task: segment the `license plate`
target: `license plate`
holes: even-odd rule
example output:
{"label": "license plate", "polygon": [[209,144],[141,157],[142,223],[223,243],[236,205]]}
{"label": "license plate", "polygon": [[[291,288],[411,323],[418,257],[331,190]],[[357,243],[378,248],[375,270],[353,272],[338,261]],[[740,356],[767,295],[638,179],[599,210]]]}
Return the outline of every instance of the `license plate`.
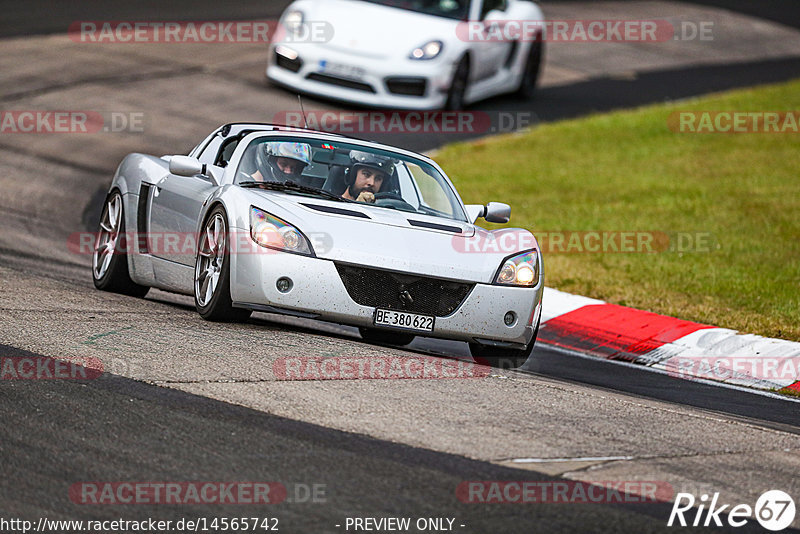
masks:
{"label": "license plate", "polygon": [[348,65],[330,62],[326,60],[320,60],[319,65],[320,71],[327,74],[348,78],[356,80],[361,80],[365,74],[365,70],[359,67]]}
{"label": "license plate", "polygon": [[381,309],[376,309],[374,317],[374,324],[378,326],[386,326],[410,330],[432,332],[433,330],[435,318],[431,316],[417,314],[393,310]]}

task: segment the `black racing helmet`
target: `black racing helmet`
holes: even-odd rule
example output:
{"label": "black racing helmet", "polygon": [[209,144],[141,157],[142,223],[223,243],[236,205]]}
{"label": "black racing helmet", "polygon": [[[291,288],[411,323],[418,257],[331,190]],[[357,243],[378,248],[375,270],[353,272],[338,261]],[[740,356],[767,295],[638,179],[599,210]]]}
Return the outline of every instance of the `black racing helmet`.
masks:
{"label": "black racing helmet", "polygon": [[390,182],[394,174],[396,161],[392,158],[364,151],[352,150],[350,153],[351,164],[350,168],[345,171],[345,182],[348,187],[353,185],[359,167],[364,167],[383,172],[386,177],[383,182],[381,188],[381,192],[385,191],[390,189]]}

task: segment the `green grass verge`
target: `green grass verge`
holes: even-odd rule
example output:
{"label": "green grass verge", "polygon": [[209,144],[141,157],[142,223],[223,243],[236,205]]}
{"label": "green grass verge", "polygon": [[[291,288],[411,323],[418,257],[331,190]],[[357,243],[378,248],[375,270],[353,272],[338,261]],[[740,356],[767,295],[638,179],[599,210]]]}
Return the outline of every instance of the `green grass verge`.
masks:
{"label": "green grass verge", "polygon": [[787,388],[783,388],[776,391],[774,392],[781,394],[800,398],[800,391],[794,390],[796,389]]}
{"label": "green grass verge", "polygon": [[668,128],[667,118],[675,111],[800,111],[800,80],[792,82],[729,92],[696,99],[542,125],[528,132],[446,146],[435,157],[452,178],[466,203],[507,202],[513,206],[511,226],[528,228],[534,232],[575,231],[616,231],[663,232],[674,237],[678,231],[713,235],[711,252],[603,253],[549,253],[544,246],[546,282],[550,287],[660,313],[772,337],[800,340],[800,134],[784,133],[708,134],[675,133]]}

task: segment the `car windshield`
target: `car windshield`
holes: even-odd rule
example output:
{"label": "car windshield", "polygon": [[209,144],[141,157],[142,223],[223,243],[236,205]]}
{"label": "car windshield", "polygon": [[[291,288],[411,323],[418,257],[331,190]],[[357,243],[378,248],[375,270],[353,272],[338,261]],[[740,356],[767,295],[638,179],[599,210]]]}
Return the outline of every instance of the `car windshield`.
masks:
{"label": "car windshield", "polygon": [[364,0],[371,3],[383,5],[416,12],[458,20],[466,20],[468,16],[469,4],[469,0]]}
{"label": "car windshield", "polygon": [[393,152],[342,142],[300,138],[274,137],[265,136],[254,139],[245,150],[237,168],[235,182],[244,187],[260,187],[295,195],[314,196],[359,203],[377,207],[466,222],[465,214],[457,197],[447,180],[435,167],[422,160]]}

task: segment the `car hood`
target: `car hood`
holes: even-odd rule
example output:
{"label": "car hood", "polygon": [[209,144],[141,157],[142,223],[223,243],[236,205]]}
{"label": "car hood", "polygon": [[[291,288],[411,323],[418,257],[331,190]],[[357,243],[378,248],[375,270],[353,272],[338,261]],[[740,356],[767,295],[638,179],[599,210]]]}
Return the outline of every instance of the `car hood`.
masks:
{"label": "car hood", "polygon": [[333,38],[324,46],[346,53],[350,53],[357,57],[368,57],[378,59],[405,57],[415,48],[435,39],[445,41],[456,36],[456,28],[459,21],[366,2],[350,0],[316,0],[318,1],[298,3],[298,8],[304,11],[307,21],[327,21],[333,26]]}
{"label": "car hood", "polygon": [[[340,262],[443,278],[491,283],[503,259],[516,252],[505,247],[482,246],[493,233],[468,223],[388,209],[273,192],[251,191],[259,199],[252,204],[295,226],[308,237],[317,257]],[[452,230],[415,226],[410,221],[419,225],[444,225]]]}

